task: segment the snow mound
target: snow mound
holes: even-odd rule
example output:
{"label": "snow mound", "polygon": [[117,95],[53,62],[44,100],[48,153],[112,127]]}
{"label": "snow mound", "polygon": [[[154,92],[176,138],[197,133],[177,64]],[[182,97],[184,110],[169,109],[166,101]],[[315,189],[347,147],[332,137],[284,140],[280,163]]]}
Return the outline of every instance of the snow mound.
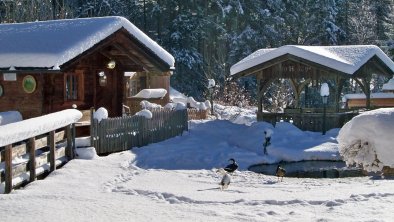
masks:
{"label": "snow mound", "polygon": [[153,116],[151,111],[147,110],[148,109],[144,109],[140,111],[135,114],[137,116],[142,116],[146,118],[147,119],[152,119],[152,115]]}
{"label": "snow mound", "polygon": [[339,151],[348,165],[356,164],[361,165],[368,171],[381,171],[384,166],[394,167],[394,148],[393,144],[394,126],[394,108],[383,108],[366,112],[355,117],[342,127],[337,138],[339,145]]}
{"label": "snow mound", "polygon": [[84,159],[89,160],[97,158],[98,156],[94,147],[86,147],[84,148],[77,148],[76,151],[78,156],[76,157],[79,159]]}
{"label": "snow mound", "polygon": [[143,89],[134,96],[132,97],[137,98],[142,98],[146,99],[153,98],[162,98],[167,94],[167,90],[160,88],[156,88],[158,89]]}
{"label": "snow mound", "polygon": [[22,115],[17,111],[9,111],[5,112],[0,112],[0,126],[3,125],[20,121],[22,121]]}
{"label": "snow mound", "polygon": [[108,117],[108,113],[107,109],[103,108],[105,107],[101,107],[95,111],[93,115],[93,118],[98,120],[99,123],[102,119],[107,119]]}

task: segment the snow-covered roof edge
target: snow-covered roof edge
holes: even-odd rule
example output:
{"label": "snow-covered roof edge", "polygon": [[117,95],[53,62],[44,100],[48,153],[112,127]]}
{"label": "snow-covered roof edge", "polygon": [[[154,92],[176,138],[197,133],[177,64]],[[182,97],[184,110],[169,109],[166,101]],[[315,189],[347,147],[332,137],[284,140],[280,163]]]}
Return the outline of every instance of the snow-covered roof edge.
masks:
{"label": "snow-covered roof edge", "polygon": [[[132,23],[124,17],[116,16],[110,16],[108,17],[82,18],[80,19],[100,19],[113,18],[118,21],[108,26],[108,30],[104,30],[97,34],[101,35],[99,41],[95,40],[89,41],[84,41],[83,44],[89,43],[83,46],[78,45],[68,50],[65,54],[71,56],[66,56],[59,61],[58,61],[57,65],[60,66],[74,58],[88,49],[92,47],[100,41],[104,39],[117,31],[123,27],[133,36],[144,45],[165,62],[172,68],[173,68],[175,64],[175,60],[173,56],[159,45],[158,43],[154,41],[148,36],[139,29]],[[86,48],[76,55],[72,55],[72,51],[77,51],[84,48]]]}
{"label": "snow-covered roof edge", "polygon": [[[2,31],[6,33],[15,33],[16,38],[12,38],[12,35],[7,35],[10,39],[10,44],[23,40],[23,35],[17,33],[33,33],[33,38],[23,46],[23,50],[9,51],[5,51],[1,63],[3,68],[15,67],[26,68],[41,68],[58,71],[60,66],[77,57],[117,31],[123,28],[132,36],[166,64],[168,64],[169,68],[173,69],[175,64],[175,60],[173,56],[139,29],[126,18],[118,16],[108,16],[106,17],[80,18],[74,19],[51,20],[21,23],[1,24]],[[53,48],[62,41],[62,37],[73,34],[69,30],[79,32],[78,35],[66,39],[65,44],[60,50],[54,50],[43,47],[43,48],[34,47],[35,41],[34,37],[46,38],[53,39],[47,45]],[[47,31],[51,29],[56,30],[53,35]],[[5,49],[8,50],[18,49],[18,46]],[[28,46],[32,43],[33,47]]]}
{"label": "snow-covered roof edge", "polygon": [[59,128],[64,127],[77,121],[82,117],[82,113],[75,109],[68,109],[54,113],[53,113],[38,117],[29,119],[23,121],[12,123],[6,125],[0,126],[0,147],[7,145],[30,138],[39,135],[52,131]]}
{"label": "snow-covered roof edge", "polygon": [[[281,56],[286,54],[290,54],[331,68],[348,74],[352,74],[356,71],[371,58],[376,55],[380,59],[394,72],[394,62],[378,47],[374,45],[361,45],[339,46],[310,46],[290,45],[286,45],[272,50],[262,49],[256,51],[247,57],[235,64],[230,69],[230,76],[246,70],[260,64]],[[341,48],[346,49],[346,47],[351,48],[368,48],[372,50],[366,50],[366,53],[361,60],[353,61],[348,61],[349,58],[344,58],[339,55],[328,50],[331,48]]]}

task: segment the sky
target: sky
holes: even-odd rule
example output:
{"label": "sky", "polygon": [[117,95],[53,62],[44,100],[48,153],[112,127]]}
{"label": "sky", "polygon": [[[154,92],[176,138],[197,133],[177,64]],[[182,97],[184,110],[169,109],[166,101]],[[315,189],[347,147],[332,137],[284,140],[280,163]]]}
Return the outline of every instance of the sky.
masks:
{"label": "sky", "polygon": [[[3,221],[174,221],[391,221],[394,216],[394,193],[392,180],[366,176],[328,179],[296,178],[285,177],[282,182],[272,175],[255,173],[247,170],[249,164],[274,162],[280,159],[340,159],[337,138],[338,134],[344,133],[339,129],[329,130],[325,136],[320,133],[300,131],[290,124],[280,123],[274,127],[267,123],[256,123],[251,114],[254,110],[235,107],[216,106],[217,118],[204,121],[190,121],[189,126],[190,130],[182,135],[162,142],[101,157],[97,156],[91,147],[84,148],[80,146],[89,146],[87,138],[79,138],[78,158],[71,161],[45,178],[31,183],[22,189],[15,190],[10,194],[0,194],[0,214]],[[228,158],[234,158],[239,165],[239,169],[230,175],[232,181],[226,190],[219,190],[220,174],[215,171],[228,163]],[[272,129],[271,144],[268,148],[268,155],[262,154],[263,130]]]}

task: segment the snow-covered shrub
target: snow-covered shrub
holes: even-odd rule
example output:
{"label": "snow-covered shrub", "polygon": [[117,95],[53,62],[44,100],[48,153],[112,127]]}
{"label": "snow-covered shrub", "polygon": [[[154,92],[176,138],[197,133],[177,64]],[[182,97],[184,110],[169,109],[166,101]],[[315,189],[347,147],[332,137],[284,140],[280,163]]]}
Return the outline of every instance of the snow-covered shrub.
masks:
{"label": "snow-covered shrub", "polygon": [[0,126],[3,125],[20,121],[22,121],[22,116],[19,111],[9,111],[5,112],[0,112]]}
{"label": "snow-covered shrub", "polygon": [[148,109],[144,109],[140,111],[135,114],[137,116],[142,116],[146,118],[147,119],[152,119],[153,116],[151,111],[147,110]]}
{"label": "snow-covered shrub", "polygon": [[216,87],[213,93],[213,97],[214,101],[222,105],[231,106],[245,107],[254,105],[254,102],[253,102],[249,93],[246,89],[238,85],[238,83],[234,81],[226,81],[222,91],[218,89],[220,88]]}
{"label": "snow-covered shrub", "polygon": [[394,126],[394,108],[382,108],[360,114],[344,125],[340,131],[338,137],[339,151],[348,165],[352,165],[354,164],[362,166],[366,170],[370,172],[374,171],[374,172],[383,170],[383,166],[394,167],[394,148],[393,144]]}
{"label": "snow-covered shrub", "polygon": [[177,104],[176,102],[175,110],[182,110],[187,109],[187,108],[186,104],[179,102]]}
{"label": "snow-covered shrub", "polygon": [[144,109],[153,109],[157,108],[158,109],[162,108],[162,106],[158,104],[154,103],[152,103],[146,100],[142,100],[140,103],[141,107]]}
{"label": "snow-covered shrub", "polygon": [[108,117],[108,113],[107,109],[103,108],[105,107],[100,107],[100,108],[96,110],[93,114],[93,118],[98,120],[99,123],[102,119],[107,119]]}

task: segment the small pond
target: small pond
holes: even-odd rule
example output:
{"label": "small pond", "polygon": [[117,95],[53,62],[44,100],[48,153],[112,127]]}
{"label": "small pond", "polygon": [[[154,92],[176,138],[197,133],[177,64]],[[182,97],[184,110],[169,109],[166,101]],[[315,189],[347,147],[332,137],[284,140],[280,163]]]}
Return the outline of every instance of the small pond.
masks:
{"label": "small pond", "polygon": [[[280,164],[286,171],[286,177],[311,178],[332,178],[353,177],[366,176],[360,168],[350,167],[346,166],[345,162],[341,161],[320,161],[315,160],[311,161],[287,162],[281,162]],[[253,172],[260,173],[268,175],[275,175],[276,169],[278,164],[257,164],[250,167],[247,169]]]}

